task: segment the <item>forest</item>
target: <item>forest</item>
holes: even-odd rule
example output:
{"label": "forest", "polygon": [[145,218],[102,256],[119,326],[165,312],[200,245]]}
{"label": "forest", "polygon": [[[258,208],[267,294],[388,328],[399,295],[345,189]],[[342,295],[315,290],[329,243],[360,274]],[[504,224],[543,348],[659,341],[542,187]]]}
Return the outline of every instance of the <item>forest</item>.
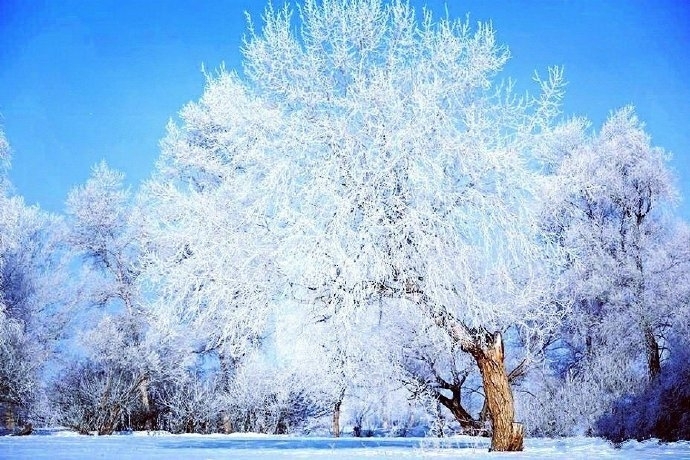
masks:
{"label": "forest", "polygon": [[616,442],[657,438],[668,442],[690,438],[690,228],[676,213],[679,194],[666,150],[654,145],[633,107],[614,108],[601,127],[561,112],[566,80],[558,66],[536,75],[532,93],[520,94],[502,70],[510,55],[497,41],[493,27],[416,11],[403,1],[357,0],[305,0],[296,8],[266,9],[261,25],[250,22],[243,49],[243,68],[208,72],[202,98],[181,108],[178,121],[169,123],[150,177],[135,189],[127,186],[124,175],[103,162],[93,166],[91,177],[66,196],[64,213],[54,214],[26,204],[9,182],[11,142],[0,130],[0,414],[5,432],[30,432],[33,427],[63,426],[82,434],[164,430],[173,433],[253,433],[345,436],[447,436],[458,433],[489,437],[492,451],[523,450],[523,437],[596,436]]}

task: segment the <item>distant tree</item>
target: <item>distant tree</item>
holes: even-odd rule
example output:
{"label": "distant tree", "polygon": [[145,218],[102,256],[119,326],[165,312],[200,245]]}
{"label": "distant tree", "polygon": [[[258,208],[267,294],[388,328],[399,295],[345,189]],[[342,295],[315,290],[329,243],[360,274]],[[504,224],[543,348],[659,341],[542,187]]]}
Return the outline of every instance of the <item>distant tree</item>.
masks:
{"label": "distant tree", "polygon": [[555,353],[559,372],[566,384],[556,384],[552,390],[556,392],[572,392],[567,398],[580,407],[571,409],[583,415],[572,424],[584,424],[593,430],[597,419],[616,398],[635,391],[660,376],[675,318],[687,311],[688,295],[688,268],[687,231],[673,221],[671,211],[677,195],[667,163],[668,155],[661,149],[653,146],[631,107],[627,107],[612,114],[597,134],[586,133],[587,123],[581,120],[573,122],[569,134],[561,136],[559,143],[571,142],[552,178],[554,184],[546,211],[546,228],[556,235],[568,255],[568,262],[560,280],[561,296],[573,301],[573,310],[563,324]]}
{"label": "distant tree", "polygon": [[142,416],[147,426],[151,427],[150,401],[148,388],[151,378],[151,359],[145,342],[146,320],[141,305],[141,296],[138,282],[141,233],[140,215],[130,193],[123,185],[124,175],[110,168],[104,161],[93,167],[92,175],[84,185],[77,187],[70,192],[66,205],[68,231],[65,240],[74,261],[81,264],[71,298],[66,299],[81,322],[79,339],[86,350],[87,357],[104,365],[103,372],[115,372],[120,368],[134,374],[134,381],[138,382]]}
{"label": "distant tree", "polygon": [[10,153],[10,146],[5,135],[4,131],[0,127],[0,192],[4,194],[8,185],[7,170],[9,166],[11,154]]}
{"label": "distant tree", "polygon": [[[227,96],[228,84],[215,85],[210,79],[202,100],[187,105],[181,112],[182,126],[170,125],[162,146],[162,151],[154,177],[144,185],[140,198],[145,211],[144,268],[142,280],[151,295],[146,307],[150,321],[150,340],[169,351],[163,359],[182,384],[194,377],[189,374],[201,363],[217,368],[220,377],[215,388],[221,395],[230,391],[235,374],[245,358],[264,346],[265,338],[270,329],[276,299],[284,289],[284,281],[277,274],[273,259],[277,249],[274,236],[268,231],[266,214],[255,211],[266,198],[262,184],[265,175],[272,174],[256,139],[270,130],[272,114],[259,107],[238,113],[227,101],[244,101],[241,92]],[[235,430],[226,412],[224,427],[226,431]],[[247,125],[236,118],[252,120]]]}
{"label": "distant tree", "polygon": [[626,394],[614,402],[612,408],[597,423],[598,434],[617,444],[630,439],[644,440],[655,438],[668,442],[690,439],[690,388],[687,383],[690,379],[690,358],[687,337],[672,337],[670,357],[666,364],[664,372],[645,386],[643,390],[630,394]]}
{"label": "distant tree", "polygon": [[77,187],[70,192],[66,205],[69,226],[68,243],[75,255],[80,257],[84,263],[84,276],[88,280],[83,288],[87,302],[93,305],[104,305],[115,302],[130,317],[138,311],[138,298],[136,279],[139,272],[137,265],[139,235],[136,224],[137,210],[132,206],[131,193],[123,187],[124,175],[110,168],[104,161],[94,166],[92,175],[83,186]]}
{"label": "distant tree", "polygon": [[[11,187],[3,171],[0,172],[0,403],[6,414],[5,425],[10,427],[16,423],[40,417],[42,412],[39,402],[42,394],[42,370],[61,334],[65,315],[56,307],[59,288],[62,284],[59,272],[60,262],[57,238],[63,226],[60,219],[25,204],[22,198],[11,194]],[[0,161],[9,165],[9,146],[0,130]]]}

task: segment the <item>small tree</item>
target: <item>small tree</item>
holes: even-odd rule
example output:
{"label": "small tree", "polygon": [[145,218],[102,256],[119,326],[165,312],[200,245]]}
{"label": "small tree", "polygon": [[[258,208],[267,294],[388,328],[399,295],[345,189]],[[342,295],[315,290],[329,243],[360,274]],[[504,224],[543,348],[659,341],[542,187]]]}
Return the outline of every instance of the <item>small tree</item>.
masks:
{"label": "small tree", "polygon": [[70,193],[66,202],[69,230],[67,241],[75,257],[80,257],[84,265],[82,276],[85,280],[79,290],[82,297],[76,300],[92,305],[101,305],[114,304],[129,317],[135,316],[140,309],[136,282],[139,272],[138,265],[138,245],[140,238],[137,219],[138,215],[136,208],[132,205],[131,194],[123,185],[124,175],[108,166],[104,161],[94,166],[92,175],[83,186],[76,187]]}
{"label": "small tree", "polygon": [[73,429],[81,434],[88,434],[94,430],[100,435],[111,435],[114,431],[128,428],[127,420],[131,414],[132,409],[140,397],[139,389],[143,378],[135,369],[128,369],[90,361],[84,361],[73,365],[62,373],[51,389],[51,400],[57,411],[57,420],[60,424]]}

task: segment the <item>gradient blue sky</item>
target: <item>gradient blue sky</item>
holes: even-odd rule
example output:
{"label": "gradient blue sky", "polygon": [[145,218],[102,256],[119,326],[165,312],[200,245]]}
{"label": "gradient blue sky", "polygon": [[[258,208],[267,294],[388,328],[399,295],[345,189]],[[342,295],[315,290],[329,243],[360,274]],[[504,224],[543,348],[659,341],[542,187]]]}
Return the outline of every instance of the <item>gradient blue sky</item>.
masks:
{"label": "gradient blue sky", "polygon": [[[188,101],[197,99],[203,91],[202,63],[210,70],[225,62],[226,67],[241,70],[239,47],[246,29],[245,10],[258,22],[266,1],[236,0],[0,0],[0,122],[14,150],[10,177],[18,194],[50,211],[61,211],[69,189],[87,180],[92,165],[103,159],[124,172],[134,188],[150,175],[166,125]],[[417,8],[427,5],[435,14],[461,18],[470,13],[471,22],[492,20],[500,42],[509,46],[513,57],[503,75],[517,79],[521,88],[529,88],[534,69],[544,73],[549,65],[564,65],[568,84],[564,108],[565,115],[586,115],[598,127],[612,110],[633,102],[655,143],[673,153],[672,161],[684,199],[679,213],[690,220],[690,36],[690,0],[618,0],[612,1],[540,0],[529,1],[487,0],[411,0]]]}

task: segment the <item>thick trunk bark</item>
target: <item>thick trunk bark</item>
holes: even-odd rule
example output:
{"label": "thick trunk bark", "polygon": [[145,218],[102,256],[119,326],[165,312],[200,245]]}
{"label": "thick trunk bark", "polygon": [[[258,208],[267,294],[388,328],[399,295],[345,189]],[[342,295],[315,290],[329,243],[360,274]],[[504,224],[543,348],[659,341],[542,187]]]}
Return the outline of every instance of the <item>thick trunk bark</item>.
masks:
{"label": "thick trunk bark", "polygon": [[486,346],[473,347],[471,353],[479,368],[482,378],[486,403],[492,424],[492,434],[491,451],[519,451],[523,450],[524,429],[522,425],[514,422],[514,402],[512,392],[504,364],[504,352],[501,334],[496,332]]}

